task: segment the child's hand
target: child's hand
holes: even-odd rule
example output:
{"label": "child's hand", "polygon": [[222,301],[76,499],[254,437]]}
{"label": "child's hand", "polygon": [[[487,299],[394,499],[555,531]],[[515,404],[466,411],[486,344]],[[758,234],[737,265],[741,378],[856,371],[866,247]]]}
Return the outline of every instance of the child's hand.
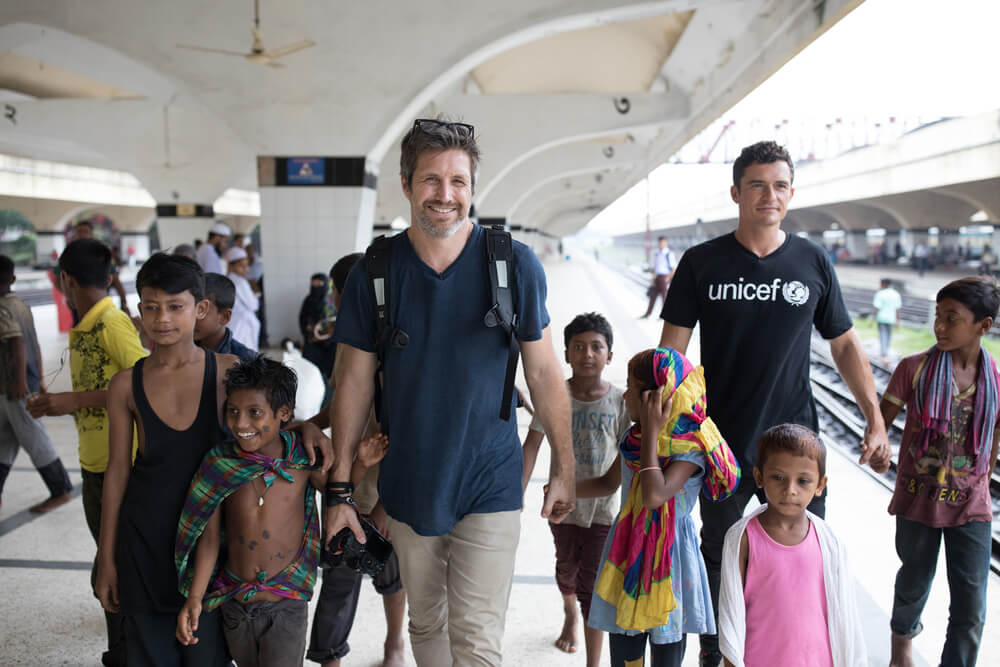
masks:
{"label": "child's hand", "polygon": [[385,434],[379,433],[377,435],[361,440],[357,449],[357,459],[364,467],[369,468],[379,463],[384,457],[386,453],[388,445],[388,438]]}
{"label": "child's hand", "polygon": [[648,390],[642,393],[642,402],[641,425],[643,433],[658,434],[668,421],[672,406],[672,398],[668,399],[664,404],[662,396],[665,387],[661,386],[654,390]]}
{"label": "child's hand", "polygon": [[191,595],[179,613],[175,635],[178,641],[184,646],[198,644],[198,639],[194,634],[198,629],[198,623],[202,607],[201,600]]}
{"label": "child's hand", "polygon": [[116,567],[112,560],[99,558],[99,562],[95,585],[95,592],[105,610],[112,613],[119,613],[118,594],[118,583]]}

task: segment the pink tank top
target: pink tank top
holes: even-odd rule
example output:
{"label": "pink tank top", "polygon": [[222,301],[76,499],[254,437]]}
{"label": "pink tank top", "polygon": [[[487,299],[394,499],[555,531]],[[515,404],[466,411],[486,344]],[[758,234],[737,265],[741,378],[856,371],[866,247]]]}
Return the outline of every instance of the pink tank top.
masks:
{"label": "pink tank top", "polygon": [[779,665],[802,667],[832,667],[833,663],[829,639],[826,597],[821,549],[815,529],[811,522],[807,536],[800,544],[793,546],[781,545],[768,536],[756,516],[747,523],[748,557],[744,594],[746,609],[745,667],[772,667]]}

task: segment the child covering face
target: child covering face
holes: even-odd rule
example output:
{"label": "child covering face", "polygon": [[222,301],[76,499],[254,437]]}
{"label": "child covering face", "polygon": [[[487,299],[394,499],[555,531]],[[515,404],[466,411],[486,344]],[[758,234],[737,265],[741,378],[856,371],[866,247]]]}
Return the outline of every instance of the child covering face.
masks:
{"label": "child covering face", "polygon": [[754,478],[768,502],[737,523],[727,533],[724,546],[719,608],[720,646],[727,666],[760,667],[778,665],[808,665],[818,667],[851,667],[867,663],[845,551],[826,523],[806,509],[813,498],[819,496],[825,487],[825,447],[809,428],[787,423],[767,430],[760,440]]}

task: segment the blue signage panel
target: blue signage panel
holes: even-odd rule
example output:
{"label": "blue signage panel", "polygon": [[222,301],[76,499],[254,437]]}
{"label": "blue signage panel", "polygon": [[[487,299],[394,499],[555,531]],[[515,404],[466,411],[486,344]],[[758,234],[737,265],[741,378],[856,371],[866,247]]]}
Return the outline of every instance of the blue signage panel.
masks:
{"label": "blue signage panel", "polygon": [[287,178],[288,185],[322,185],[325,181],[325,159],[317,157],[313,158],[304,157],[300,158],[289,157],[286,162]]}

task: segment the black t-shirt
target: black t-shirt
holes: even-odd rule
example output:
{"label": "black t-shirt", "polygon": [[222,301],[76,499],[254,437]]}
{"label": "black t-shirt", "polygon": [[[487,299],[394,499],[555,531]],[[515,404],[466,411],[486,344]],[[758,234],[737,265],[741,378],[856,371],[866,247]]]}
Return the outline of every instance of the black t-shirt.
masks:
{"label": "black t-shirt", "polygon": [[758,439],[767,428],[782,423],[795,423],[818,430],[818,423],[809,383],[810,338],[813,324],[827,340],[847,332],[852,326],[834,269],[825,252],[814,243],[789,233],[781,247],[762,259],[739,244],[732,232],[689,249],[680,260],[660,316],[669,323],[692,329],[700,320],[701,361],[705,369],[707,389],[707,410],[746,470],[755,462]]}

